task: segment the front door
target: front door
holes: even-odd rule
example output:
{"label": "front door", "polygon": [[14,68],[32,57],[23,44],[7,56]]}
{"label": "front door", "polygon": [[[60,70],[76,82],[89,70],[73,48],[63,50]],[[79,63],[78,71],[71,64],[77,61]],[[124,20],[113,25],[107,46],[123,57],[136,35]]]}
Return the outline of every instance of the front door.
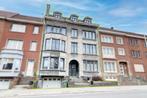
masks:
{"label": "front door", "polygon": [[78,62],[74,60],[70,62],[69,67],[69,75],[72,76],[77,76],[78,78],[79,73]]}
{"label": "front door", "polygon": [[26,72],[26,76],[33,77],[34,73],[34,60],[28,60],[27,68]]}
{"label": "front door", "polygon": [[72,65],[71,66],[71,75],[69,76],[76,76],[77,74],[76,65],[74,64]]}
{"label": "front door", "polygon": [[120,66],[120,75],[123,76],[128,76],[128,72],[127,63],[121,63],[119,64]]}

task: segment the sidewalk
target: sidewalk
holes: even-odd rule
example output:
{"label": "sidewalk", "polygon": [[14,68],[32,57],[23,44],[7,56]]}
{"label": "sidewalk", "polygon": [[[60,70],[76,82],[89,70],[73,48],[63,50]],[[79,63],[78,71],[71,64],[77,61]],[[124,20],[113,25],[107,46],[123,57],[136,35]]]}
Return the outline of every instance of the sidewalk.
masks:
{"label": "sidewalk", "polygon": [[77,88],[69,88],[53,89],[15,89],[0,91],[0,98],[14,97],[15,95],[15,97],[18,96],[16,97],[21,96],[31,96],[35,95],[33,96],[42,95],[55,94],[59,94],[63,93],[61,94],[66,93],[64,94],[69,93],[82,93],[97,92],[106,92],[117,91],[115,92],[119,91],[123,91],[138,90],[147,90],[147,86],[117,86],[115,87],[93,87]]}

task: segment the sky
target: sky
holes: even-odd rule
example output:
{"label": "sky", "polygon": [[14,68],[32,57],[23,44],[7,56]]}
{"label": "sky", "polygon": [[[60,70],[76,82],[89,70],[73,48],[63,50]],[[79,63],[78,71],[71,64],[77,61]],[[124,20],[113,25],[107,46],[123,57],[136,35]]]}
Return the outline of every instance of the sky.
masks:
{"label": "sky", "polygon": [[16,12],[21,14],[26,15],[42,17],[45,10],[46,1],[47,2],[50,4],[51,4],[51,13],[54,11],[59,11],[63,13],[63,16],[69,17],[71,14],[75,14],[79,15],[79,18],[82,19],[86,16],[89,16],[93,18],[93,22],[98,24],[104,27],[109,27],[107,28],[113,27],[116,29],[126,31],[144,34],[147,34],[147,0],[0,0],[0,10],[4,10]]}

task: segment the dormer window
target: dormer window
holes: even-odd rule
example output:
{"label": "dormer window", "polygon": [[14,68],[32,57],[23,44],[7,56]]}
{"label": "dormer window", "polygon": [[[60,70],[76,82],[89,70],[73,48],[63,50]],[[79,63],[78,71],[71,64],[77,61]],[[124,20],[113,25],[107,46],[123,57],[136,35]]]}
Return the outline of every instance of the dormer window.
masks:
{"label": "dormer window", "polygon": [[71,21],[76,22],[78,21],[78,16],[76,15],[71,15],[70,18]]}
{"label": "dormer window", "polygon": [[53,15],[54,17],[60,19],[62,15],[62,13],[58,12],[54,12]]}
{"label": "dormer window", "polygon": [[84,20],[84,22],[89,24],[92,23],[92,18],[89,17],[85,17]]}

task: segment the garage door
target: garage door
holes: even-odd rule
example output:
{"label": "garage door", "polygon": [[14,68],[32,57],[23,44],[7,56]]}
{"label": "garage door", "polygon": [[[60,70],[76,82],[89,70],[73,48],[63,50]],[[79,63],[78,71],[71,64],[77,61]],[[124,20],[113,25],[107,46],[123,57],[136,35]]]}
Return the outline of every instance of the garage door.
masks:
{"label": "garage door", "polygon": [[43,81],[43,88],[61,88],[61,78],[45,78]]}
{"label": "garage door", "polygon": [[10,80],[0,80],[0,89],[9,89],[10,85]]}

